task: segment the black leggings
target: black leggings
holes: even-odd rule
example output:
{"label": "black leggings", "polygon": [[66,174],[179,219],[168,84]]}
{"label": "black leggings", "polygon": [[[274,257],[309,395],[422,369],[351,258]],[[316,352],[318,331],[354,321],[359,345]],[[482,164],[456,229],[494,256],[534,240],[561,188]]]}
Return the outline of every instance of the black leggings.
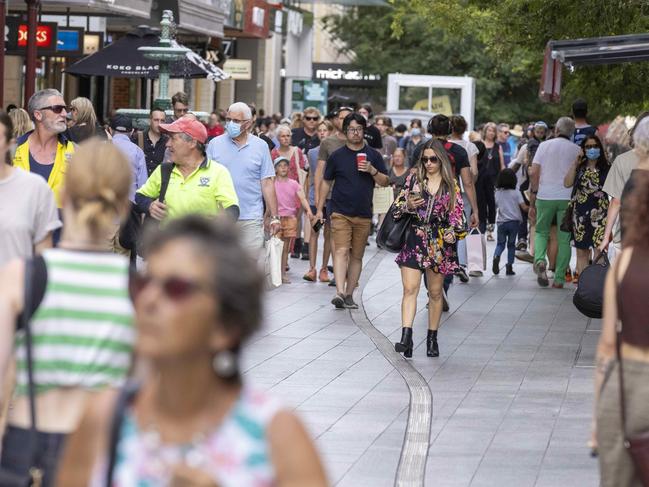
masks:
{"label": "black leggings", "polygon": [[496,217],[495,191],[493,178],[491,176],[484,174],[479,174],[476,183],[476,192],[479,220],[479,230],[484,233],[486,229],[487,223],[495,225]]}

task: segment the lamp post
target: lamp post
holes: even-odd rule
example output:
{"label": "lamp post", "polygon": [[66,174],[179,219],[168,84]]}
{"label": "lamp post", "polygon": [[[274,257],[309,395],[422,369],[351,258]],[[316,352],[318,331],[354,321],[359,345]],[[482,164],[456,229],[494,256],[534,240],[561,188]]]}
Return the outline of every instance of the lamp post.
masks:
{"label": "lamp post", "polygon": [[26,53],[25,74],[24,97],[24,107],[26,110],[29,99],[35,92],[36,70],[37,42],[36,44],[37,21],[37,16],[40,0],[25,0],[28,10],[27,42]]}

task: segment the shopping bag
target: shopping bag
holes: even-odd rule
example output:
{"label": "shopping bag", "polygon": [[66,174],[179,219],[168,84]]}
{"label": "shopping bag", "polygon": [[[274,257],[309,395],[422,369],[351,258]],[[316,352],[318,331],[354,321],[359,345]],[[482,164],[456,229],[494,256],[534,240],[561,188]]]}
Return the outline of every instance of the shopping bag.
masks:
{"label": "shopping bag", "polygon": [[473,228],[466,237],[467,261],[468,272],[477,271],[486,271],[486,262],[487,258],[486,253],[486,241],[484,235],[477,228]]}
{"label": "shopping bag", "polygon": [[375,187],[373,195],[373,214],[386,214],[389,210],[393,202],[394,198],[394,191],[392,187],[389,186],[385,187]]}
{"label": "shopping bag", "polygon": [[284,242],[279,238],[273,235],[266,243],[266,259],[265,263],[266,283],[271,289],[278,287],[282,284],[282,274],[281,263],[282,253]]}

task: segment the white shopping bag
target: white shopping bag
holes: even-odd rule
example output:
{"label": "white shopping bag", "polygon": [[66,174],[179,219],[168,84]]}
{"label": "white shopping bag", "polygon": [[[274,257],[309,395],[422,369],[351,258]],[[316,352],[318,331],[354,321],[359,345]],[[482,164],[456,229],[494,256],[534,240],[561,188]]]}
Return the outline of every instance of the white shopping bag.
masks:
{"label": "white shopping bag", "polygon": [[282,284],[282,276],[281,261],[284,242],[279,238],[273,235],[266,243],[266,256],[265,265],[266,283],[271,289],[278,287]]}
{"label": "white shopping bag", "polygon": [[375,187],[373,195],[373,214],[386,214],[390,208],[393,202],[394,198],[394,191],[392,187],[389,186],[385,187]]}
{"label": "white shopping bag", "polygon": [[486,271],[486,241],[484,236],[477,228],[473,228],[466,236],[467,264],[468,272],[477,271]]}

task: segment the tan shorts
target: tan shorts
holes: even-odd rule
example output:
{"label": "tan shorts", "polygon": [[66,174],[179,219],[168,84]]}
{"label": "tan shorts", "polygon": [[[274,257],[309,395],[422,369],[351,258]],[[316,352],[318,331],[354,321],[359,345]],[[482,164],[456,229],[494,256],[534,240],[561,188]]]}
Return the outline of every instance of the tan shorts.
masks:
{"label": "tan shorts", "polygon": [[296,217],[280,217],[280,238],[293,238],[297,236],[297,226],[298,222]]}
{"label": "tan shorts", "polygon": [[336,249],[341,249],[346,248],[351,249],[351,256],[356,259],[362,259],[364,254],[371,227],[371,218],[351,217],[334,212],[331,216],[331,228],[332,236]]}

